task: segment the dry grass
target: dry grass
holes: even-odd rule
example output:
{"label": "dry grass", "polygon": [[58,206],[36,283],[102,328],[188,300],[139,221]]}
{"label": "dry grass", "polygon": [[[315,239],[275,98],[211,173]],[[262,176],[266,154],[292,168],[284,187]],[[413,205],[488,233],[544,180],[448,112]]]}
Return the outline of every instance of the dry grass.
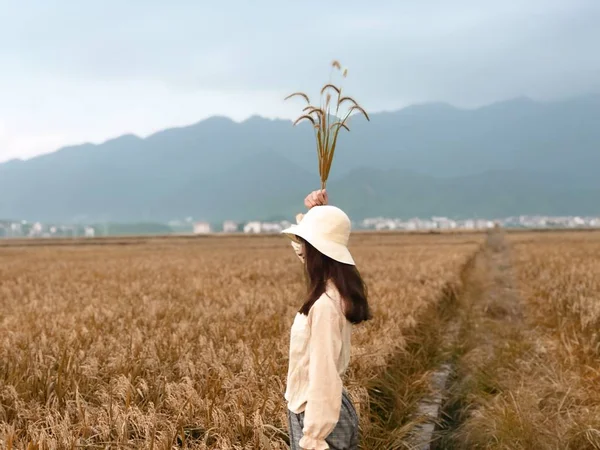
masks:
{"label": "dry grass", "polygon": [[535,416],[530,420],[538,433],[545,436],[550,448],[581,449],[600,449],[600,233],[573,234],[539,236],[536,243],[515,243],[514,260],[519,279],[523,297],[527,305],[532,329],[532,372],[528,392],[535,404],[523,404],[524,408],[535,408]]}
{"label": "dry grass", "polygon": [[[325,189],[338,141],[339,132],[343,129],[350,131],[348,119],[354,114],[360,114],[368,120],[370,119],[367,113],[353,98],[343,94],[343,86],[334,84],[330,77],[329,83],[324,84],[320,92],[321,101],[319,106],[312,105],[308,95],[302,92],[297,92],[287,96],[286,100],[296,97],[302,98],[308,105],[303,109],[302,115],[293,123],[296,125],[301,122],[310,122],[315,134],[319,173],[321,180],[321,188]],[[342,72],[343,79],[347,77],[347,69],[342,70],[340,63],[335,59],[332,64],[332,75],[335,70]]]}
{"label": "dry grass", "polygon": [[[31,246],[0,246],[0,444],[7,448],[143,448],[286,449],[287,421],[283,397],[287,359],[289,328],[303,291],[301,267],[288,243],[280,237],[130,240],[101,245]],[[476,235],[361,235],[353,241],[353,251],[369,285],[375,320],[355,329],[352,359],[346,383],[360,413],[363,438],[373,448],[393,448],[388,442],[373,444],[383,413],[369,403],[369,388],[380,382],[397,356],[406,346],[405,338],[421,312],[437,301],[446,283],[456,279],[463,262],[482,239]]]}
{"label": "dry grass", "polygon": [[600,348],[598,335],[600,327],[600,233],[567,233],[511,234],[507,239],[512,248],[489,251],[481,260],[478,280],[479,292],[466,306],[470,312],[465,314],[462,342],[464,352],[459,361],[459,373],[448,408],[452,416],[450,435],[443,448],[528,450],[533,449],[600,449]]}

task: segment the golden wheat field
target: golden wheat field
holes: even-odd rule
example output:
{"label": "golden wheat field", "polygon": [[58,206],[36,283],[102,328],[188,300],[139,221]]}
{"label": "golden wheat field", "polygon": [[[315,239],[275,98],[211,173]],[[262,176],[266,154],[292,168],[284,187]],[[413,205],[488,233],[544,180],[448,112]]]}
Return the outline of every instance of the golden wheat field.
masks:
{"label": "golden wheat field", "polygon": [[527,371],[523,373],[520,387],[514,389],[516,398],[523,397],[520,401],[525,434],[531,433],[540,448],[589,449],[600,449],[600,232],[584,233],[543,234],[535,240],[514,239],[513,260],[524,303],[528,330],[527,336],[531,343]]}
{"label": "golden wheat field", "polygon": [[[283,396],[287,369],[289,328],[303,295],[303,267],[284,238],[278,237],[232,237],[151,239],[69,242],[14,242],[0,247],[0,444],[7,448],[60,449],[64,448],[231,449],[287,449],[287,419]],[[350,245],[369,288],[374,320],[355,328],[351,363],[345,382],[360,414],[363,448],[390,448],[377,435],[381,411],[374,415],[369,386],[383,374],[392,357],[404,347],[405,331],[415,325],[420,311],[436,301],[445,285],[457,279],[463,263],[483,241],[482,235],[424,235],[356,234]]]}

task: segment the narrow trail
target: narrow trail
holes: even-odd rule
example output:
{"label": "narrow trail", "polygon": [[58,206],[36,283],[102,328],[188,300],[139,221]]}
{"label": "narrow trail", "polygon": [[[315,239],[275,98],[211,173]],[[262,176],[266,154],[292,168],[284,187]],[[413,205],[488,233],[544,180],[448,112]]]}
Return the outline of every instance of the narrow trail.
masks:
{"label": "narrow trail", "polygon": [[498,346],[502,346],[506,337],[519,329],[522,318],[522,307],[511,269],[509,251],[501,231],[495,230],[490,232],[484,244],[464,266],[461,276],[461,286],[450,307],[446,309],[437,331],[440,336],[437,349],[437,366],[431,367],[425,375],[428,380],[428,389],[418,404],[412,418],[417,424],[412,431],[406,448],[422,450],[455,449],[454,435],[470,410],[469,403],[474,369],[485,366],[494,356]]}
{"label": "narrow trail", "polygon": [[468,437],[463,435],[462,425],[477,408],[478,399],[495,395],[499,391],[492,375],[503,369],[501,365],[509,363],[521,350],[512,346],[521,341],[520,336],[523,331],[523,306],[510,262],[509,248],[502,232],[497,229],[490,233],[484,246],[474,259],[471,267],[465,273],[463,293],[460,299],[457,321],[459,325],[458,335],[451,350],[453,371],[446,387],[441,413],[429,447],[431,450],[469,448]]}
{"label": "narrow trail", "polygon": [[511,268],[509,250],[501,230],[492,230],[482,245],[463,266],[458,283],[445,285],[438,301],[425,311],[415,327],[406,335],[407,347],[392,363],[385,374],[372,387],[370,394],[373,405],[381,404],[382,423],[389,424],[380,430],[382,436],[374,435],[371,441],[363,443],[364,447],[375,450],[392,450],[397,449],[430,450],[470,448],[461,444],[461,425],[477,405],[472,399],[484,393],[493,394],[496,388],[485,383],[485,367],[504,363],[505,343],[515,341],[515,337],[523,328],[522,304]]}

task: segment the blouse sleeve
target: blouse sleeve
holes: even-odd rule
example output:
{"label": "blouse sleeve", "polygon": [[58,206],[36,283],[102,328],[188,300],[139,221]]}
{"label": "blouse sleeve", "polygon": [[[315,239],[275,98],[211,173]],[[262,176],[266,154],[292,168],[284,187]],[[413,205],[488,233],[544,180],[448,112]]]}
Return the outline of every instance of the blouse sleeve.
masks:
{"label": "blouse sleeve", "polygon": [[337,369],[336,362],[341,352],[342,342],[339,314],[334,305],[328,298],[320,298],[313,306],[310,311],[311,319],[309,349],[310,347],[307,402],[304,419],[303,436],[299,443],[301,448],[308,449],[324,450],[329,448],[325,440],[335,427],[339,419],[341,408],[343,383]]}

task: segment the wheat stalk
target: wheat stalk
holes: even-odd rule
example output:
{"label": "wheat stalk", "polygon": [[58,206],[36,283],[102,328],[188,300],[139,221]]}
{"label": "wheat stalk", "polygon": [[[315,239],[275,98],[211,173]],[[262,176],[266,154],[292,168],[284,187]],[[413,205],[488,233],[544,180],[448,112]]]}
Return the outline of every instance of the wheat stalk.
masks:
{"label": "wheat stalk", "polygon": [[[287,96],[285,100],[297,97],[303,98],[308,105],[302,110],[302,114],[293,122],[294,126],[305,121],[310,122],[315,133],[319,172],[321,183],[321,188],[325,190],[338,141],[339,133],[342,128],[349,132],[348,120],[355,113],[361,114],[369,121],[370,119],[366,111],[351,97],[342,95],[342,87],[335,84],[330,81],[321,87],[320,96],[320,107],[312,105],[308,96],[302,92],[296,92]],[[336,70],[342,72],[342,77],[347,78],[347,69],[342,70],[341,64],[337,61],[332,61],[332,72]],[[336,110],[332,116],[331,110],[333,104]]]}

